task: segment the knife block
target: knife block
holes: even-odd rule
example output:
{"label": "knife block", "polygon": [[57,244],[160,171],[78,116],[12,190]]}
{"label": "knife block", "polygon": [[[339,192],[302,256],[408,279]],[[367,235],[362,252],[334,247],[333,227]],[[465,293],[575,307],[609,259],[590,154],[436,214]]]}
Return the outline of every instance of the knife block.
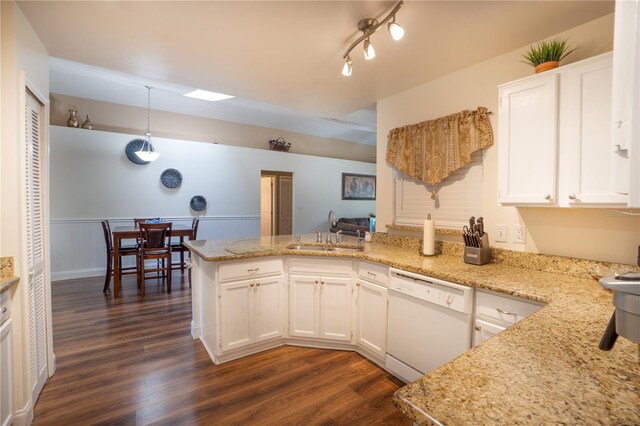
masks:
{"label": "knife block", "polygon": [[481,248],[465,246],[464,249],[464,262],[470,264],[478,265],[482,265],[491,262],[491,248],[489,245],[488,234],[485,233],[482,238],[482,246]]}

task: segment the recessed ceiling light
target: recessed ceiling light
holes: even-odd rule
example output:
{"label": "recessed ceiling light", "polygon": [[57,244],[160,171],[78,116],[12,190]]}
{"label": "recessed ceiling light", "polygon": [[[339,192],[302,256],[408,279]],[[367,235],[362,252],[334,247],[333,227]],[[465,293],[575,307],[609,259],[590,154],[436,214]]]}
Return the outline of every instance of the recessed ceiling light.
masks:
{"label": "recessed ceiling light", "polygon": [[214,102],[231,98],[235,97],[234,96],[198,89],[191,92],[184,94],[184,96],[199,99],[210,101]]}

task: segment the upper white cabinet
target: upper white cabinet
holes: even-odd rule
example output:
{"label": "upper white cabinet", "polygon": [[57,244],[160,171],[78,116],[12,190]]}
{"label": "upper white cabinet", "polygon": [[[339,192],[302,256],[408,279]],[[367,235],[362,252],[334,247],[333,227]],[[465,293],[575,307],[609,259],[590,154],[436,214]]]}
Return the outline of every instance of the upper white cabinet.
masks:
{"label": "upper white cabinet", "polygon": [[615,192],[611,182],[614,173],[611,152],[610,113],[611,109],[612,53],[607,53],[537,75],[500,86],[499,169],[499,200],[502,204],[517,205],[578,207],[624,206],[627,202],[626,195]]}
{"label": "upper white cabinet", "polygon": [[611,161],[614,172],[611,181],[613,187],[616,192],[629,195],[629,207],[640,207],[640,27],[640,2],[636,0],[617,0],[615,10],[614,49],[613,60],[613,91],[612,95],[611,130]]}
{"label": "upper white cabinet", "polygon": [[501,203],[520,204],[552,204],[556,197],[555,182],[557,139],[557,112],[558,76],[555,72],[535,78],[530,78],[501,86],[499,90],[499,198]]}

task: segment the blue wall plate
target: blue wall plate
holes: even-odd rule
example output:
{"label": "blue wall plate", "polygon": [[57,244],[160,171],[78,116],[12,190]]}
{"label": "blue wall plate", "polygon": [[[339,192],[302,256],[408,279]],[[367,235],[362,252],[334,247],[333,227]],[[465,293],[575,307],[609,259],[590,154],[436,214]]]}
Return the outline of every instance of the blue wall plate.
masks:
{"label": "blue wall plate", "polygon": [[182,182],[182,174],[176,169],[170,168],[163,171],[160,178],[162,183],[165,187],[173,189],[179,187]]}
{"label": "blue wall plate", "polygon": [[205,210],[207,206],[207,203],[206,198],[200,195],[197,195],[191,198],[190,205],[191,209],[196,212],[200,212]]}
{"label": "blue wall plate", "polygon": [[135,153],[140,150],[145,142],[145,139],[133,139],[126,145],[125,152],[128,159],[135,164],[140,165],[144,165],[149,163],[149,161],[145,161],[139,158]]}

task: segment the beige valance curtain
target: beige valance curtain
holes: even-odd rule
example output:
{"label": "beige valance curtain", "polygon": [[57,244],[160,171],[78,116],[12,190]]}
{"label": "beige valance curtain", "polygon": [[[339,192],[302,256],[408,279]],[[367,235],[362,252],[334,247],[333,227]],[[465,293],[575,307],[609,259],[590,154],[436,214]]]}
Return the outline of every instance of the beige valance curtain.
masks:
{"label": "beige valance curtain", "polygon": [[479,107],[475,112],[467,110],[454,114],[436,119],[392,129],[388,135],[386,161],[403,173],[411,177],[431,185],[438,184],[459,169],[471,162],[471,156],[473,152],[491,146],[493,142],[492,130],[486,107]]}

